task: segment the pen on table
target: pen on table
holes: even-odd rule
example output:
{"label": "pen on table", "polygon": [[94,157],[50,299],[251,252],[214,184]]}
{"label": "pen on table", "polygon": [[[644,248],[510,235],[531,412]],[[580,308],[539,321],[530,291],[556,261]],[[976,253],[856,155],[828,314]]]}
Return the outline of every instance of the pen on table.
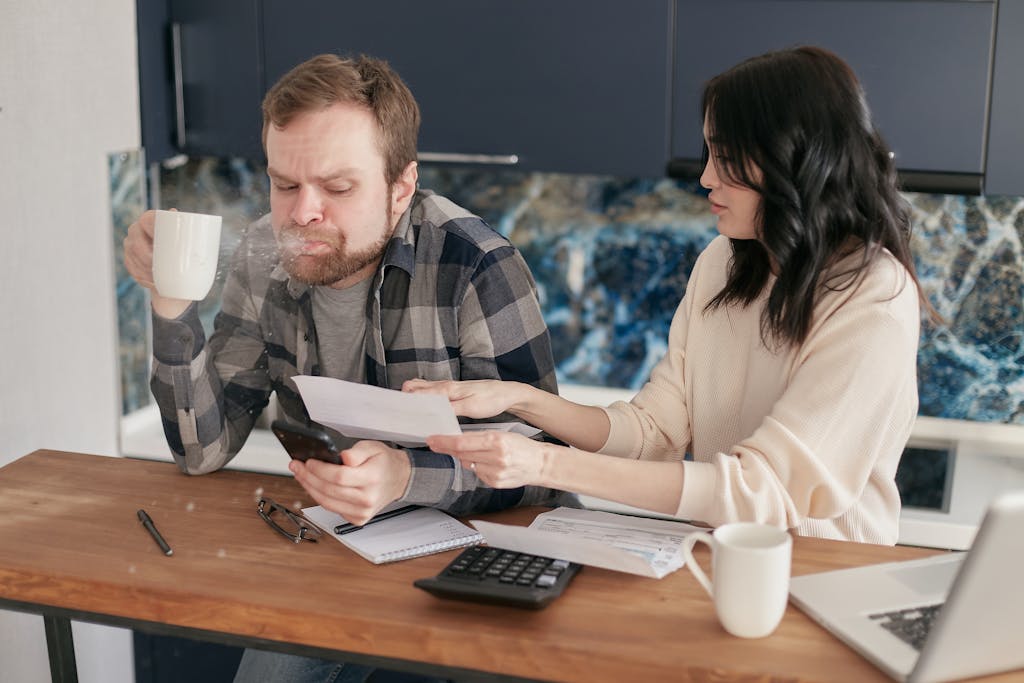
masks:
{"label": "pen on table", "polygon": [[147,513],[142,509],[138,509],[137,514],[138,518],[165,555],[169,556],[173,555],[173,551],[156,528],[153,522]]}
{"label": "pen on table", "polygon": [[349,523],[338,525],[334,527],[334,534],[341,535],[357,531],[370,524],[392,518],[417,509],[420,506],[405,506],[386,512],[380,513],[372,518],[363,525],[356,525]]}

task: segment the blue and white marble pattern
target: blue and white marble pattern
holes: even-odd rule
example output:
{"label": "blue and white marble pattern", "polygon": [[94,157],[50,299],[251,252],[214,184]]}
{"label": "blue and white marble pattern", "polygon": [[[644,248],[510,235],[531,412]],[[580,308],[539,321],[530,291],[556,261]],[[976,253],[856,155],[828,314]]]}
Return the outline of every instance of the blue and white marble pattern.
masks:
{"label": "blue and white marble pattern", "polygon": [[[668,179],[634,179],[462,169],[423,165],[419,184],[445,195],[484,218],[521,249],[536,278],[544,314],[551,330],[559,377],[561,381],[639,389],[664,351],[669,325],[696,256],[717,233],[705,201],[697,186]],[[1024,198],[906,194],[914,209],[913,249],[923,287],[944,321],[923,328],[918,364],[921,415],[1024,425]],[[162,206],[224,215],[225,236],[221,255],[224,264],[245,224],[269,211],[268,186],[263,166],[242,160],[196,159],[160,174]],[[143,369],[148,362],[145,298],[121,270],[118,279],[125,413],[150,401]],[[139,212],[143,172],[137,154],[111,162],[116,234]],[[212,320],[219,297],[219,283],[203,306],[203,319]]]}
{"label": "blue and white marble pattern", "polygon": [[127,413],[151,402],[148,381],[150,349],[149,340],[149,300],[144,289],[138,286],[124,268],[123,241],[129,225],[146,208],[145,191],[145,170],[140,151],[128,151],[107,156],[110,181],[116,294],[118,317],[119,345],[118,350],[122,407],[123,412]]}

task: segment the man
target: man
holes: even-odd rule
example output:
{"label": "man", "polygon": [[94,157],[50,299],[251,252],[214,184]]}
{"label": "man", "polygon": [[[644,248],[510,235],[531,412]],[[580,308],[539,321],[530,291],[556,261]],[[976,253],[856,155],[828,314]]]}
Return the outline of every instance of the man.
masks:
{"label": "man", "polygon": [[[292,378],[297,375],[322,375],[398,389],[411,378],[446,379],[496,378],[526,382],[552,392],[557,391],[550,342],[526,263],[510,243],[476,217],[446,199],[417,188],[416,140],[419,123],[418,106],[404,83],[384,62],[364,57],[349,61],[323,54],[297,66],[272,87],[263,101],[263,140],[271,185],[271,214],[250,225],[232,260],[214,332],[207,343],[194,303],[161,297],[152,285],[153,211],[133,223],[124,242],[127,272],[152,292],[154,361],[151,385],[177,465],[190,475],[222,468],[241,448],[273,391],[288,422],[310,422]],[[441,507],[457,514],[556,501],[559,495],[547,489],[492,490],[448,456],[371,441],[350,442],[342,453],[343,467],[314,460],[289,464],[294,476],[317,503],[360,525],[393,501]],[[296,668],[270,669],[264,661],[258,668],[269,677],[296,676]]]}

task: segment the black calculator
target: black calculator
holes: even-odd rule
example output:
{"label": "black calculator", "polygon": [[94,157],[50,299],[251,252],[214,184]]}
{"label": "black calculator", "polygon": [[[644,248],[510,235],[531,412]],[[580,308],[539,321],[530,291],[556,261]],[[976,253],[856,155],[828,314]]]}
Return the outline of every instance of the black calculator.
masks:
{"label": "black calculator", "polygon": [[414,585],[439,597],[507,605],[535,609],[541,609],[560,596],[582,566],[577,563],[486,546],[467,547],[435,577],[416,580]]}

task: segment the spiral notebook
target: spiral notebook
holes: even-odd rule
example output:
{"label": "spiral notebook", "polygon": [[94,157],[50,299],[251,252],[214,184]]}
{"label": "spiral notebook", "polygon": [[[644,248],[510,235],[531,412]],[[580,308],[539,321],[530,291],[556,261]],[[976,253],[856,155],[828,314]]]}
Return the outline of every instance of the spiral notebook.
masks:
{"label": "spiral notebook", "polygon": [[367,525],[360,530],[340,535],[333,532],[334,527],[347,522],[341,516],[318,506],[302,509],[304,515],[324,531],[364,558],[375,564],[380,564],[413,558],[480,543],[484,540],[480,533],[440,510],[426,507]]}

